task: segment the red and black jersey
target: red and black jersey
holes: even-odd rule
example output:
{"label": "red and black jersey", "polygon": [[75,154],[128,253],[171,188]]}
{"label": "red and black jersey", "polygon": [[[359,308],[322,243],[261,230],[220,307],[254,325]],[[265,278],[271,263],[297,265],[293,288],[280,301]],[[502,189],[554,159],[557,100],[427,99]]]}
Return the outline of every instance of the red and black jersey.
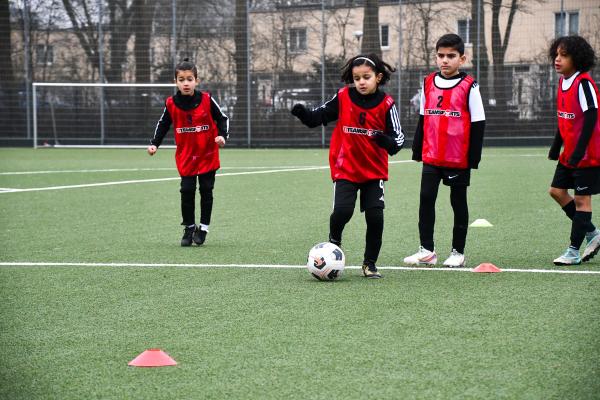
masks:
{"label": "red and black jersey", "polygon": [[219,148],[215,140],[219,133],[215,122],[211,114],[211,102],[210,95],[204,91],[201,102],[197,107],[187,110],[182,109],[176,105],[172,95],[166,102],[166,108],[172,120],[175,137],[176,148],[175,157],[178,171],[181,176],[193,176],[216,170],[220,167],[219,154]]}
{"label": "red and black jersey", "polygon": [[456,86],[449,88],[440,88],[436,86],[434,80],[437,73],[432,73],[424,81],[424,109],[423,132],[422,161],[428,164],[440,167],[462,169],[469,168],[469,150],[471,123],[471,117],[469,107],[469,94],[474,81],[472,77],[466,74]]}
{"label": "red and black jersey", "polygon": [[386,132],[386,115],[395,102],[387,93],[381,102],[375,107],[366,109],[359,106],[351,100],[348,87],[344,87],[338,91],[339,112],[337,123],[332,135],[330,146],[329,158],[332,180],[336,181],[342,179],[357,183],[361,183],[371,180],[388,179],[388,154],[386,150],[376,144],[372,137],[375,132]]}
{"label": "red and black jersey", "polygon": [[[599,94],[596,84],[588,73],[580,73],[574,80],[568,90],[562,90],[563,77],[559,81],[557,97],[557,107],[558,127],[564,146],[563,151],[560,155],[559,162],[565,166],[570,167],[569,162],[575,150],[583,129],[584,121],[584,113],[579,98],[579,86],[582,80],[586,80],[590,82],[595,92],[597,99]],[[597,167],[600,166],[600,112],[597,108],[598,117],[587,147],[583,157],[576,167],[581,168]]]}

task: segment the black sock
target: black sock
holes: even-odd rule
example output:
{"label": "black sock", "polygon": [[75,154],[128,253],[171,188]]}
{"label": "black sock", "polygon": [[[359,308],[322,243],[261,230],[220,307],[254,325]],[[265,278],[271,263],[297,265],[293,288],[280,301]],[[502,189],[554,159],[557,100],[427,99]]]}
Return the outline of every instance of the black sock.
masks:
{"label": "black sock", "polygon": [[583,211],[576,211],[573,217],[571,233],[570,240],[571,238],[571,246],[575,249],[579,249],[585,237],[587,230],[591,224],[591,217],[592,213]]}
{"label": "black sock", "polygon": [[330,228],[329,241],[339,246],[341,243],[342,237],[342,233],[347,222],[351,219],[354,209],[349,207],[335,207],[330,217]]}
{"label": "black sock", "polygon": [[569,203],[562,207],[563,211],[564,211],[568,218],[572,220],[575,214],[576,210],[575,201],[573,200],[572,199]]}
{"label": "black sock", "polygon": [[468,219],[467,186],[453,186],[451,189],[450,199],[454,214],[454,223],[453,230],[452,247],[461,254],[464,254],[464,249],[466,244],[466,240],[468,228]]}
{"label": "black sock", "polygon": [[365,209],[365,219],[367,224],[366,237],[366,243],[363,264],[375,264],[378,258],[382,243],[382,237],[384,225],[384,218],[383,209],[379,208]]}

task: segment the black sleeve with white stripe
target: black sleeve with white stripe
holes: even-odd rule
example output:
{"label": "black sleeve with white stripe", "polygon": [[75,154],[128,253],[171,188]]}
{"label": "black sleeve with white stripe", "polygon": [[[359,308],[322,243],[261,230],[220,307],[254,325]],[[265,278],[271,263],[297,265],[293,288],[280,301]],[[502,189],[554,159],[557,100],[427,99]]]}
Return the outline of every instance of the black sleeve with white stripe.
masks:
{"label": "black sleeve with white stripe", "polygon": [[405,139],[404,133],[401,126],[399,114],[396,106],[394,102],[386,114],[386,128],[385,135],[392,138],[393,141],[387,150],[389,155],[393,155],[399,152],[402,147],[403,147]]}
{"label": "black sleeve with white stripe", "polygon": [[229,119],[222,111],[220,107],[211,95],[211,115],[217,126],[218,132],[219,130],[219,135],[223,137],[227,140],[229,139]]}
{"label": "black sleeve with white stripe", "polygon": [[167,133],[170,128],[172,121],[170,114],[165,106],[163,113],[156,125],[154,135],[150,142],[153,146],[159,147]]}

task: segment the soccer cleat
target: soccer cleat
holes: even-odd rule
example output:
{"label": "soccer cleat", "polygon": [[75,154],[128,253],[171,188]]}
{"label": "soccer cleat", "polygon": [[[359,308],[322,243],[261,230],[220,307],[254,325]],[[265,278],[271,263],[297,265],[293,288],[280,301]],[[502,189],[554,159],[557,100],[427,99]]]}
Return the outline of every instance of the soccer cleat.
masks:
{"label": "soccer cleat", "polygon": [[431,251],[424,248],[424,247],[420,246],[418,252],[408,257],[404,258],[404,263],[411,265],[427,265],[425,266],[435,265],[437,262],[437,256],[435,251]]}
{"label": "soccer cleat", "polygon": [[600,230],[596,229],[592,235],[588,236],[588,241],[586,246],[583,252],[581,259],[582,262],[586,262],[593,258],[597,254],[600,249]]}
{"label": "soccer cleat", "polygon": [[375,265],[371,263],[367,263],[363,264],[362,269],[363,274],[365,277],[374,279],[381,278],[382,276],[378,271]]}
{"label": "soccer cleat", "polygon": [[182,247],[186,247],[191,246],[195,230],[195,226],[191,226],[189,227],[185,227],[183,236],[181,240],[181,245]]}
{"label": "soccer cleat", "polygon": [[452,249],[450,256],[444,261],[443,265],[447,267],[454,268],[461,268],[465,267],[465,258],[464,254],[460,253],[456,250]]}
{"label": "soccer cleat", "polygon": [[203,230],[199,227],[198,226],[194,232],[194,233],[192,238],[194,243],[198,245],[202,245],[205,242],[208,231]]}
{"label": "soccer cleat", "polygon": [[557,258],[553,261],[555,265],[560,266],[577,265],[581,264],[581,259],[578,250],[568,247],[564,254]]}

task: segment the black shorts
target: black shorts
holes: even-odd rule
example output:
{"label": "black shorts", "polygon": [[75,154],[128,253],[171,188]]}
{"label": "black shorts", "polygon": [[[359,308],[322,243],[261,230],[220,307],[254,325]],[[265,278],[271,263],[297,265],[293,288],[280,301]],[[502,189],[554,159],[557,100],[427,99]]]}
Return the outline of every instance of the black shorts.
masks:
{"label": "black shorts", "polygon": [[563,189],[574,189],[576,195],[592,195],[600,193],[600,167],[584,168],[568,168],[558,162],[551,185],[551,187]]}
{"label": "black shorts", "polygon": [[422,174],[423,176],[427,174],[433,174],[442,180],[443,184],[447,186],[469,186],[470,184],[471,169],[456,169],[441,167],[439,167],[424,163],[423,165]]}
{"label": "black shorts", "polygon": [[349,207],[354,208],[356,203],[357,193],[360,189],[360,211],[363,212],[367,209],[377,208],[385,209],[384,196],[384,180],[373,180],[362,183],[355,183],[345,180],[338,180],[334,182],[334,208],[339,207]]}

